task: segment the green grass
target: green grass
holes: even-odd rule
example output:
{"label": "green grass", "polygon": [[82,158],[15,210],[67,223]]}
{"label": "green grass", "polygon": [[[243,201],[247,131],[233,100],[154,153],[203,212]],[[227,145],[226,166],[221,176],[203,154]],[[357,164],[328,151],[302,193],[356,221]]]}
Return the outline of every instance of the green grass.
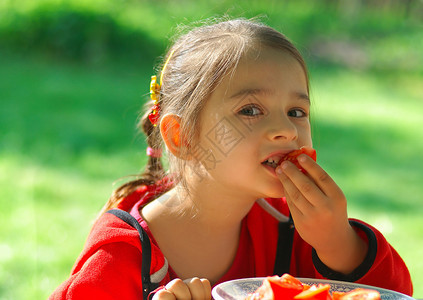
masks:
{"label": "green grass", "polygon": [[[144,142],[134,131],[138,108],[142,103],[142,91],[148,80],[147,74],[126,65],[87,69],[82,65],[65,64],[53,65],[49,62],[9,55],[2,59],[1,78],[2,104],[1,115],[0,204],[3,208],[0,214],[0,250],[2,262],[0,272],[0,299],[43,299],[66,277],[83,244],[93,220],[113,189],[112,183],[120,177],[138,172],[144,161]],[[419,78],[411,76],[409,89],[403,89],[392,84],[392,80],[407,82],[407,78],[385,78],[371,74],[317,68],[311,70],[314,107],[314,134],[321,164],[326,167],[348,196],[351,216],[363,219],[379,227],[407,262],[416,284],[416,297],[422,297],[423,266],[420,259],[423,247],[421,229],[423,225],[421,200],[423,173],[421,154],[423,150],[422,138],[423,114],[421,91],[411,83]]]}
{"label": "green grass", "polygon": [[[98,15],[107,15],[114,38],[125,39],[126,34],[140,34],[139,42],[144,42],[159,55],[165,46],[164,41],[173,31],[175,25],[225,13],[235,16],[251,17],[266,13],[265,21],[283,31],[297,43],[310,63],[313,107],[313,133],[319,161],[343,189],[349,201],[350,216],[360,218],[378,227],[406,261],[415,283],[415,298],[423,298],[423,235],[421,231],[423,224],[421,199],[423,195],[423,131],[422,50],[423,32],[413,16],[406,21],[388,10],[369,9],[357,14],[337,10],[308,2],[250,1],[235,4],[231,1],[184,1],[185,5],[177,5],[172,1],[155,2],[126,0],[124,5],[115,1],[99,0],[88,2],[71,0],[75,18],[95,25]],[[144,101],[155,60],[150,51],[140,50],[139,58],[130,61],[139,46],[136,42],[104,52],[103,60],[93,60],[89,57],[61,56],[60,48],[48,48],[41,39],[26,46],[31,52],[0,47],[0,235],[0,299],[45,299],[67,276],[84,243],[92,222],[121,177],[139,172],[145,161],[143,137],[136,134],[135,128],[138,112]],[[345,63],[324,54],[316,56],[315,48],[326,40],[341,41],[365,53],[366,62],[346,68]],[[36,2],[23,0],[14,8],[22,17],[9,24],[2,6],[13,5],[13,1],[0,2],[0,42],[8,28],[25,30],[24,21],[33,20]],[[66,3],[62,1],[42,0],[38,3]],[[44,20],[49,20],[47,5],[43,12]],[[77,11],[89,11],[81,20]],[[46,34],[45,27],[40,27],[38,34]],[[86,20],[87,15],[93,17],[93,24]],[[86,47],[83,40],[79,49]]]}
{"label": "green grass", "polygon": [[0,161],[0,204],[3,209],[0,215],[0,267],[0,299],[45,299],[55,286],[66,277],[84,242],[92,221],[113,189],[112,183],[121,177],[139,172],[144,162],[144,140],[135,134],[136,119],[143,100],[143,89],[140,87],[147,77],[142,71],[129,67],[92,68],[88,71],[84,65],[61,64],[22,57],[1,55],[0,87],[2,102],[0,113],[1,150]]}
{"label": "green grass", "polygon": [[423,161],[422,157],[423,145],[423,92],[416,83],[422,80],[422,76],[409,74],[405,76],[400,74],[396,75],[370,74],[363,72],[330,71],[317,69],[314,74],[315,126],[315,145],[318,150],[320,162],[332,175],[348,197],[350,217],[355,217],[366,221],[378,228],[401,255],[409,267],[414,283],[416,298],[422,298],[423,290],[419,283],[423,280],[423,264],[421,260],[423,253],[422,217],[423,207],[421,203],[423,192]]}

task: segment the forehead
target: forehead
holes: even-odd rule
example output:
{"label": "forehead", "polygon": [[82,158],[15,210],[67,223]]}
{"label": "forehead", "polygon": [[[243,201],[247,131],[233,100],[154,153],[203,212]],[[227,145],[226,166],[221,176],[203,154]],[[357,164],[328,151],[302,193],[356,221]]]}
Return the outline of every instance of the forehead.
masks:
{"label": "forehead", "polygon": [[247,52],[240,60],[236,68],[229,74],[225,78],[217,88],[216,92],[224,93],[225,98],[239,97],[246,93],[278,94],[290,91],[303,95],[308,98],[308,83],[305,71],[303,67],[297,59],[292,56],[289,52],[268,47],[263,47],[258,50],[254,49]]}

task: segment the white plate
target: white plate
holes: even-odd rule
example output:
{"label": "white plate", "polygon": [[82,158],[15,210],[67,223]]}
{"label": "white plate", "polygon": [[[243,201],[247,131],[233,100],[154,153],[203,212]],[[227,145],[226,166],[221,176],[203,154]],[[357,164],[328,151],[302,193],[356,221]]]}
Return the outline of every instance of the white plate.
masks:
{"label": "white plate", "polygon": [[[261,286],[264,277],[262,278],[248,278],[229,281],[220,284],[214,287],[212,291],[212,295],[215,300],[244,300],[248,294],[253,293],[257,288]],[[302,278],[297,278],[302,282],[309,285],[322,283],[331,285],[331,291],[347,292],[357,288],[366,288],[376,290],[381,294],[381,300],[413,300],[413,298],[403,294],[385,289],[359,284],[339,281],[325,280]]]}

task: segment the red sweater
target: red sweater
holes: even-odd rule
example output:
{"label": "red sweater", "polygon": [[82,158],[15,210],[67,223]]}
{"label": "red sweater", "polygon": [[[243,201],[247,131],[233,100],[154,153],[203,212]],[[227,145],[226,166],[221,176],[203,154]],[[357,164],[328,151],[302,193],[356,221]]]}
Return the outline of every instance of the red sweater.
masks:
{"label": "red sweater", "polygon": [[[57,288],[49,299],[142,299],[141,266],[142,248],[137,230],[113,215],[106,213],[94,225],[83,250],[72,269],[70,277]],[[363,263],[354,271],[346,276],[332,271],[321,262],[310,245],[303,241],[296,231],[294,233],[290,269],[289,273],[295,277],[317,278],[352,281],[393,290],[410,295],[413,290],[409,272],[404,262],[379,231],[369,225],[357,220],[352,220],[351,223],[359,234],[369,245],[368,255]],[[261,277],[273,275],[278,237],[278,221],[267,212],[257,202],[243,221],[238,250],[232,265],[218,283],[234,279],[252,277]],[[150,200],[156,187],[143,187],[124,199],[119,208],[130,211],[150,237],[151,243],[151,280],[163,285],[177,277],[167,262],[159,248],[146,223],[139,214],[139,208]],[[285,199],[266,199],[272,206],[285,215],[289,214]]]}

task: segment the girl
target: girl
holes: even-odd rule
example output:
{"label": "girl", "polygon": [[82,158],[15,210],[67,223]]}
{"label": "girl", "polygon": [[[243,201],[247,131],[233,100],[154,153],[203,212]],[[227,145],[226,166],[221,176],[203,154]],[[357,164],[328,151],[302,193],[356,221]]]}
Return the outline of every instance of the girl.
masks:
{"label": "girl", "polygon": [[[169,50],[158,83],[154,75],[151,84],[151,97],[153,101],[142,121],[142,127],[147,136],[149,161],[145,172],[139,179],[123,185],[115,191],[93,228],[83,251],[75,264],[70,277],[52,294],[51,299],[118,299],[147,299],[210,299],[211,286],[232,279],[273,275],[287,272],[294,276],[352,281],[391,289],[412,295],[412,284],[408,270],[401,258],[376,229],[360,221],[348,219],[344,194],[327,173],[310,157],[303,154],[298,159],[303,172],[290,162],[278,163],[292,150],[311,146],[309,83],[305,63],[297,49],[278,31],[256,22],[238,19],[197,28],[180,37]],[[171,172],[165,172],[160,161],[162,141],[167,151]]]}

